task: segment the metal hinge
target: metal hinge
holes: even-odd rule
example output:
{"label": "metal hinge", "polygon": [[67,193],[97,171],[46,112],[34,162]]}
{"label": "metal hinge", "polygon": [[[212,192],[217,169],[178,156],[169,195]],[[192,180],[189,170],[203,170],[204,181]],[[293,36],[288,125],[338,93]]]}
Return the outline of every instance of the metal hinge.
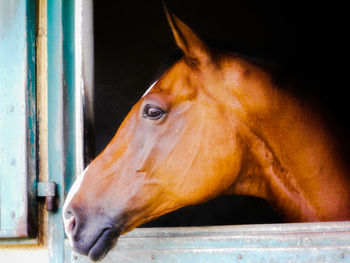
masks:
{"label": "metal hinge", "polygon": [[57,183],[49,181],[51,182],[38,182],[37,185],[37,197],[45,197],[46,209],[48,211],[55,211],[56,209],[56,199],[55,201],[56,193],[56,184]]}

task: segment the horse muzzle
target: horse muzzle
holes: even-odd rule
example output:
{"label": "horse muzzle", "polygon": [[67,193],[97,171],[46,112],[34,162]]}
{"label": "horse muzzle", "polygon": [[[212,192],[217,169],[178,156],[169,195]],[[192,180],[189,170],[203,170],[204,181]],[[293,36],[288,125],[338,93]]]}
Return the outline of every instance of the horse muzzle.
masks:
{"label": "horse muzzle", "polygon": [[112,249],[116,244],[121,231],[119,225],[114,223],[107,216],[96,216],[88,218],[85,214],[73,212],[71,209],[66,211],[64,217],[64,223],[65,231],[71,246],[75,252],[89,257],[91,260],[96,261],[103,259],[110,249]]}

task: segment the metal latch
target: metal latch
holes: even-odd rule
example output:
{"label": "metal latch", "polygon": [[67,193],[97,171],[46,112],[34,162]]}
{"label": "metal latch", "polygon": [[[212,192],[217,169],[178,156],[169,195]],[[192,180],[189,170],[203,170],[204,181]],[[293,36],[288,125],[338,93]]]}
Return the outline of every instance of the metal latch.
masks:
{"label": "metal latch", "polygon": [[56,194],[56,184],[57,183],[49,181],[51,182],[38,182],[37,185],[37,196],[40,197],[45,197],[46,210],[49,211],[55,211],[56,209],[56,204],[55,200]]}

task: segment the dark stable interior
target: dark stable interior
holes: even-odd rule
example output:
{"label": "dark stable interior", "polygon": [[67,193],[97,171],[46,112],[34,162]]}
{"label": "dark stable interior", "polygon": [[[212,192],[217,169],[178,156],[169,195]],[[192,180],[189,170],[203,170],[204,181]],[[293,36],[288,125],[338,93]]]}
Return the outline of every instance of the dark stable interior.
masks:
{"label": "dark stable interior", "polygon": [[[240,0],[231,1],[172,0],[166,2],[168,8],[193,29],[205,40],[245,55],[275,62],[294,74],[303,83],[297,91],[302,96],[311,96],[325,109],[323,113],[330,116],[332,125],[339,127],[339,136],[346,135],[349,131],[348,118],[346,114],[347,98],[346,94],[348,73],[343,61],[345,53],[345,9],[338,5],[333,7],[329,2],[295,1],[262,1]],[[95,83],[95,98],[94,102],[95,120],[94,134],[89,133],[88,138],[93,144],[93,156],[97,156],[112,138],[123,119],[131,108],[140,98],[152,82],[160,69],[171,55],[177,50],[164,14],[161,0],[133,1],[94,1]],[[190,226],[281,222],[280,218],[266,202],[257,198],[240,196],[222,196],[203,204],[184,208],[164,216],[145,225],[148,226]]]}

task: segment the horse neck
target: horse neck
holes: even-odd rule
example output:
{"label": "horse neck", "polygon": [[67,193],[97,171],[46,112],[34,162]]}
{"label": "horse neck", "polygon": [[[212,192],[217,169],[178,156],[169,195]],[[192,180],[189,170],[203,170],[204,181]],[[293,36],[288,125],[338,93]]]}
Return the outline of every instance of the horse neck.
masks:
{"label": "horse neck", "polygon": [[347,176],[345,167],[341,162],[333,139],[330,135],[321,119],[309,108],[302,106],[294,96],[275,87],[266,73],[252,67],[248,70],[249,74],[240,79],[240,85],[235,84],[231,90],[239,102],[240,109],[233,109],[232,122],[239,137],[244,154],[241,172],[235,184],[229,192],[237,194],[244,194],[256,196],[266,199],[281,215],[287,221],[316,221],[349,220],[350,216],[350,190],[350,182]]}

